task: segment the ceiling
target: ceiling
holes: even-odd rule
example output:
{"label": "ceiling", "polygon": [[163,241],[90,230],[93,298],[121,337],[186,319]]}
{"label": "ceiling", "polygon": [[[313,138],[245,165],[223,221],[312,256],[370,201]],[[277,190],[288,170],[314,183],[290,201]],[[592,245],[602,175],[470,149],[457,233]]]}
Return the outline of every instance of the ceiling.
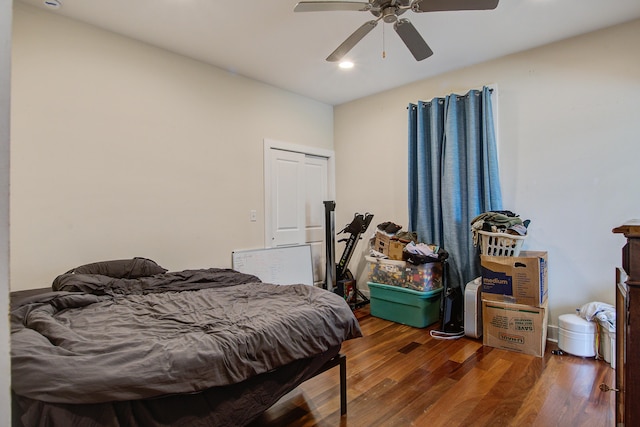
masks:
{"label": "ceiling", "polygon": [[[375,19],[369,12],[292,12],[297,0],[250,0],[236,1],[202,0],[60,0],[63,6],[54,10],[45,5],[43,0],[19,0],[25,3],[151,44],[253,79],[332,105],[336,105],[449,71],[627,21],[640,18],[640,0],[501,0],[496,10],[422,13],[406,12],[402,17],[410,19],[434,52],[433,56],[418,62],[413,57],[390,25],[381,23],[346,55],[356,64],[352,70],[341,70],[336,63],[324,61],[326,57],[364,22]],[[637,41],[630,41],[630,53],[637,54]]]}

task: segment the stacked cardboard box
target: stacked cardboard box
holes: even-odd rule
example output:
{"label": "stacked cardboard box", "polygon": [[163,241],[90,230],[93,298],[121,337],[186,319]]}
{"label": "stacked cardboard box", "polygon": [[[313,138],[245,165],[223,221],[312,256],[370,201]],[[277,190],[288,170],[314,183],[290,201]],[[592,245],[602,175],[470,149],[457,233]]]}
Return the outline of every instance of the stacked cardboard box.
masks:
{"label": "stacked cardboard box", "polygon": [[392,260],[403,260],[403,251],[406,244],[398,240],[394,239],[387,234],[379,231],[377,231],[375,235],[374,244],[373,249],[376,251],[388,256]]}
{"label": "stacked cardboard box", "polygon": [[547,302],[548,292],[547,253],[539,251],[523,251],[516,257],[481,256],[483,315],[483,344],[494,347],[543,357],[546,345],[548,312]]}

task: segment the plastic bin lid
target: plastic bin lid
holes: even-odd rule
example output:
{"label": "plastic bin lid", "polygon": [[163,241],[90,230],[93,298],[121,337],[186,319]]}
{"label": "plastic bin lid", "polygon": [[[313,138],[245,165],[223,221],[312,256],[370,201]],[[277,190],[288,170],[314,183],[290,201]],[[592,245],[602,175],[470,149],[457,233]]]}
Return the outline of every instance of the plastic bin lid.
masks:
{"label": "plastic bin lid", "polygon": [[370,263],[388,264],[397,266],[404,267],[407,265],[406,261],[400,260],[393,260],[386,258],[382,258],[367,256],[365,256],[366,261]]}
{"label": "plastic bin lid", "polygon": [[367,282],[367,284],[370,288],[374,288],[402,293],[414,295],[423,298],[430,297],[442,292],[443,291],[443,287],[438,288],[427,291],[419,291],[411,289],[393,285],[383,284],[372,282]]}
{"label": "plastic bin lid", "polygon": [[588,321],[585,319],[575,314],[565,314],[559,316],[559,327],[563,329],[580,333],[592,334],[596,332],[596,327],[595,322]]}

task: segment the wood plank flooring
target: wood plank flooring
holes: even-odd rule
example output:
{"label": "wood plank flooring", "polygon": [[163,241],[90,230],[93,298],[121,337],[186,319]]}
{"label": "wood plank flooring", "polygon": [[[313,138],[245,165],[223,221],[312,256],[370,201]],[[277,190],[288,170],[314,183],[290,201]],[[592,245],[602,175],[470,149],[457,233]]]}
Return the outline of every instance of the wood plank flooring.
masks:
{"label": "wood plank flooring", "polygon": [[428,330],[437,328],[438,324],[422,329],[409,327],[370,316],[368,307],[355,310],[365,337],[346,342],[341,351],[347,355],[348,413],[340,417],[339,372],[336,367],[308,381],[284,397],[250,426],[364,426],[562,426],[601,427],[614,426],[615,393],[599,391],[601,382],[614,387],[614,370],[604,361],[550,353],[558,347],[549,342],[544,358],[530,356],[483,346],[481,341],[465,337],[457,340],[438,340],[431,337]]}

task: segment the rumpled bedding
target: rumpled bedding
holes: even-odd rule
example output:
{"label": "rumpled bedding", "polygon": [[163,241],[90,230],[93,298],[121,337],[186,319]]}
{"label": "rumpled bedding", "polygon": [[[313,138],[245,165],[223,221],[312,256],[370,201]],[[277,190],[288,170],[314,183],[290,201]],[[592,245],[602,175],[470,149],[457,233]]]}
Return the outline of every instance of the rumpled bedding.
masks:
{"label": "rumpled bedding", "polygon": [[18,395],[46,402],[83,404],[140,399],[200,391],[213,387],[234,384],[300,359],[314,356],[362,335],[357,320],[344,299],[329,291],[306,285],[278,285],[262,283],[255,277],[226,269],[205,269],[168,273],[134,279],[119,279],[98,275],[72,274],[58,281],[60,290],[20,301],[11,311],[12,390]]}

